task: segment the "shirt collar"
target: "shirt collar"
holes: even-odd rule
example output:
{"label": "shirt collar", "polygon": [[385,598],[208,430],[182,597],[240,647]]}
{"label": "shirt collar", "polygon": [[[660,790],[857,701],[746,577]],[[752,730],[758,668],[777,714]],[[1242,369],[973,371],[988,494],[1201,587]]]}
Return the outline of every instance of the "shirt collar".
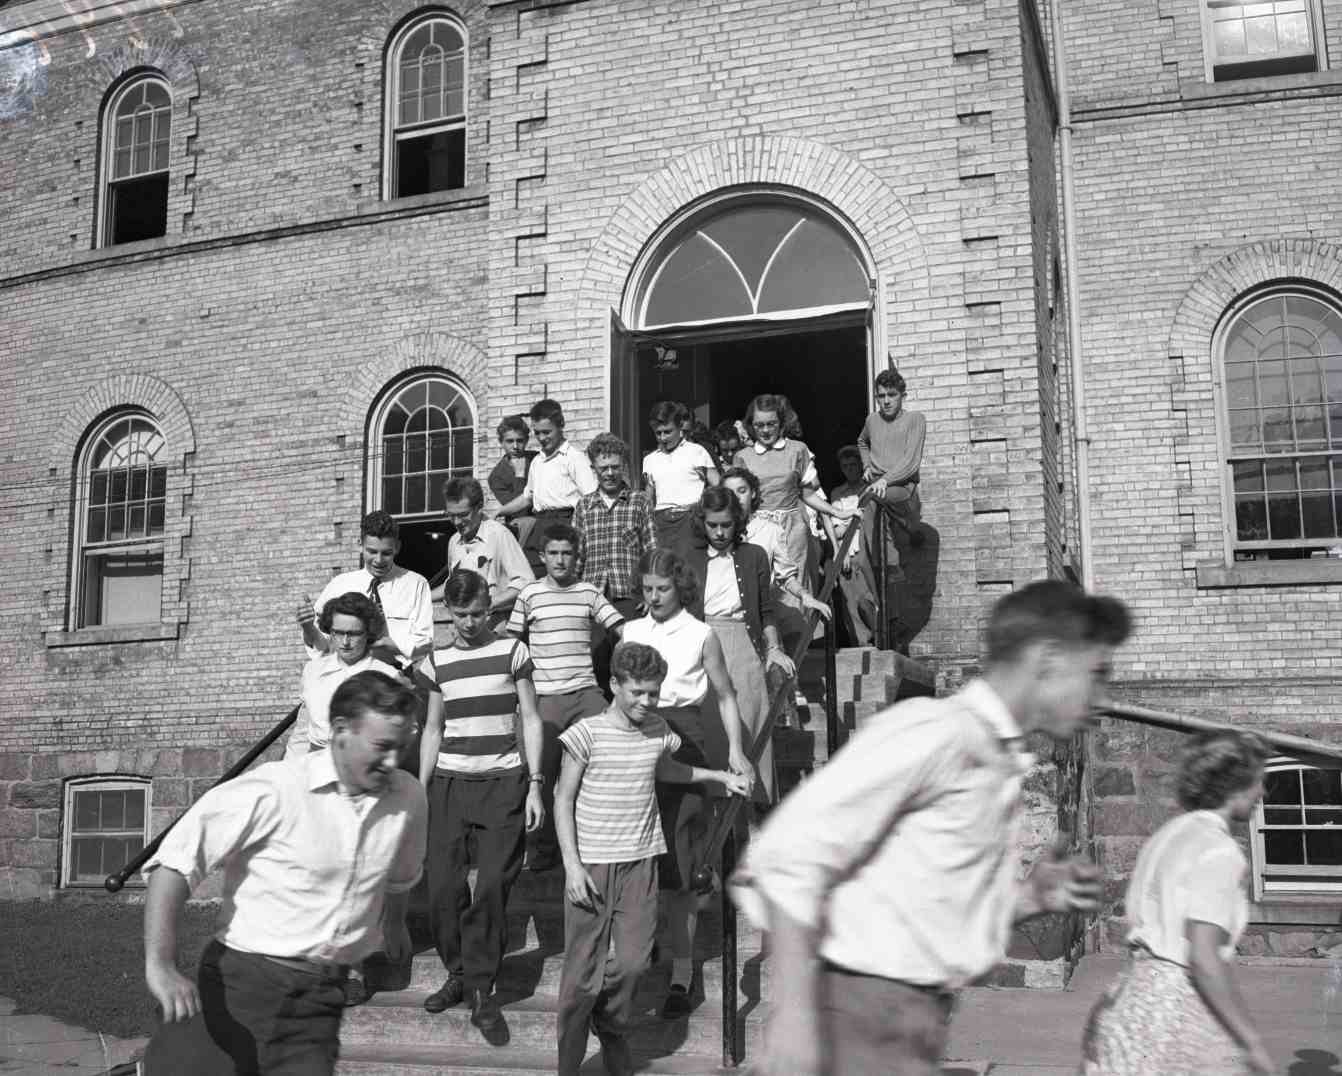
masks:
{"label": "shirt collar", "polygon": [[733,552],[732,549],[719,550],[710,544],[705,547],[707,553],[708,559],[723,558],[730,558]]}
{"label": "shirt collar", "polygon": [[335,768],[331,748],[329,744],[325,749],[307,755],[307,764],[308,786],[309,790],[315,791],[338,783],[338,776]]}
{"label": "shirt collar", "polygon": [[1016,720],[999,694],[984,679],[975,679],[965,686],[960,693],[963,701],[981,717],[1001,740],[1010,741],[1021,741],[1024,735]]}
{"label": "shirt collar", "polygon": [[1229,825],[1227,819],[1217,812],[1212,810],[1204,809],[1199,809],[1194,812],[1198,817],[1215,826],[1228,835],[1230,831]]}
{"label": "shirt collar", "polygon": [[633,489],[627,482],[618,493],[611,497],[599,488],[596,492],[604,505],[611,506],[618,503],[629,503]]}
{"label": "shirt collar", "polygon": [[772,445],[767,447],[757,440],[753,444],[753,448],[756,454],[763,455],[771,450],[783,450],[787,444],[787,438],[781,436]]}
{"label": "shirt collar", "polygon": [[567,453],[572,443],[565,439],[553,453],[547,454],[542,451],[539,453],[539,457],[547,462]]}

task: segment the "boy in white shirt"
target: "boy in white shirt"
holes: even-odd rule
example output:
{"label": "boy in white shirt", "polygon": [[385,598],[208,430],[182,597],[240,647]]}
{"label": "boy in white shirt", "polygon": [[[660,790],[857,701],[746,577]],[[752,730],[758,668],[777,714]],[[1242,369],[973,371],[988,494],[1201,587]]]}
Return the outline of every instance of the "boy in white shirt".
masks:
{"label": "boy in white shirt", "polygon": [[643,461],[643,479],[654,505],[653,517],[657,548],[671,550],[684,557],[694,540],[691,528],[693,510],[707,486],[717,485],[720,479],[716,463],[704,447],[686,438],[684,428],[690,419],[689,409],[679,402],[664,401],[654,405],[648,417],[659,447],[646,455]]}

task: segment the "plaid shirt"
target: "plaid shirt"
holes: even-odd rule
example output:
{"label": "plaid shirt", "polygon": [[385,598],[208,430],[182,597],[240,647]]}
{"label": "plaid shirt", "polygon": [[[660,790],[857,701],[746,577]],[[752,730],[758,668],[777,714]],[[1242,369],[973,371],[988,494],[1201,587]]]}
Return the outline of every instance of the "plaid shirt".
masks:
{"label": "plaid shirt", "polygon": [[572,523],[579,535],[577,555],[579,577],[600,589],[610,598],[625,598],[639,596],[641,589],[637,574],[637,564],[643,553],[655,547],[651,504],[647,494],[626,486],[608,507],[599,490],[583,496],[576,507]]}

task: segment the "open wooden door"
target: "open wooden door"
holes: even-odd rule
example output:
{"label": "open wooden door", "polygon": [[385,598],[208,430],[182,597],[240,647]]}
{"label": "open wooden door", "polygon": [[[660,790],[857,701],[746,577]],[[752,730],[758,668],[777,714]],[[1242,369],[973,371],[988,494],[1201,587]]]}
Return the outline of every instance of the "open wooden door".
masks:
{"label": "open wooden door", "polygon": [[626,327],[615,310],[610,310],[610,430],[632,446],[637,445],[638,419],[638,387],[636,345],[633,335]]}

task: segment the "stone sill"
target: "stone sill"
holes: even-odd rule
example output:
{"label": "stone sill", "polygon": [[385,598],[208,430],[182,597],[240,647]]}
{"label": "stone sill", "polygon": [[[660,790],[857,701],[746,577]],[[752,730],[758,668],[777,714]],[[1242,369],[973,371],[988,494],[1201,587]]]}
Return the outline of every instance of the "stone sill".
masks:
{"label": "stone sill", "polygon": [[1336,929],[1342,927],[1342,892],[1331,899],[1321,894],[1272,894],[1250,904],[1250,925],[1275,925],[1324,926]]}
{"label": "stone sill", "polygon": [[1332,585],[1342,584],[1342,558],[1311,558],[1302,560],[1221,562],[1213,561],[1196,564],[1196,584],[1199,589],[1275,586]]}
{"label": "stone sill", "polygon": [[114,644],[153,641],[175,640],[179,638],[181,623],[175,622],[136,624],[83,628],[72,631],[50,630],[43,632],[44,644],[50,648]]}

